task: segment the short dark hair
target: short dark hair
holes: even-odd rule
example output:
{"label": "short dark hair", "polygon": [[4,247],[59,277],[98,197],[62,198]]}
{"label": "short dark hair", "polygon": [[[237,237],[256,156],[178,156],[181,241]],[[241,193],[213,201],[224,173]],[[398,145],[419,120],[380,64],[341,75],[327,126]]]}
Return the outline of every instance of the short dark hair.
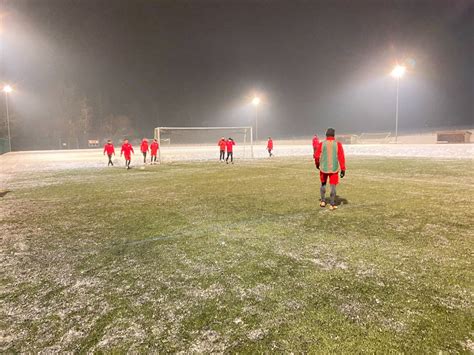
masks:
{"label": "short dark hair", "polygon": [[326,137],[335,137],[335,129],[333,128],[328,128],[326,132]]}

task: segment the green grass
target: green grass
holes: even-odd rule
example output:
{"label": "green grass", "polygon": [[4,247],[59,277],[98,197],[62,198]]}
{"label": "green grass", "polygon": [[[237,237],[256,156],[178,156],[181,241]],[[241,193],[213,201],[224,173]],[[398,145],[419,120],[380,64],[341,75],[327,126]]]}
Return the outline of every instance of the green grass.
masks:
{"label": "green grass", "polygon": [[326,352],[385,352],[391,350],[411,353],[447,351],[473,352],[473,216],[474,176],[472,161],[363,158],[351,158],[337,194],[346,202],[335,212],[318,207],[319,182],[312,162],[301,159],[278,159],[225,166],[215,163],[192,163],[148,167],[144,170],[108,169],[42,173],[18,176],[9,193],[0,200],[2,262],[0,340],[2,352],[46,351],[210,351],[249,352],[261,351]]}

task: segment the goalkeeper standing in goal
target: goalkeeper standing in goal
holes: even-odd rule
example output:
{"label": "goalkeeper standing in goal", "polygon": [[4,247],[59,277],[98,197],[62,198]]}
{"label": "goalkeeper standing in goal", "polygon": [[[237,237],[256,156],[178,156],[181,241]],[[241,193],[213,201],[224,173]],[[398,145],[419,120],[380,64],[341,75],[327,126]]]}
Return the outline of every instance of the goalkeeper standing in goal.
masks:
{"label": "goalkeeper standing in goal", "polygon": [[127,170],[130,169],[131,157],[131,153],[135,153],[134,152],[132,145],[129,143],[128,139],[125,139],[121,149],[121,156],[124,155],[125,159],[126,166]]}
{"label": "goalkeeper standing in goal", "polygon": [[235,144],[234,140],[233,139],[229,137],[227,141],[226,140],[227,155],[226,160],[226,164],[228,164],[228,160],[230,156],[231,159],[231,163],[233,164],[233,147]]}
{"label": "goalkeeper standing in goal", "polygon": [[342,179],[345,175],[345,157],[342,145],[341,143],[335,140],[335,130],[332,128],[328,128],[326,135],[326,141],[320,142],[314,155],[316,167],[320,170],[320,179],[321,183],[320,192],[321,198],[320,203],[320,207],[326,207],[326,188],[327,182],[329,179],[330,189],[330,210],[334,210],[338,208],[335,204],[336,191],[336,187],[339,181],[339,174]]}
{"label": "goalkeeper standing in goal", "polygon": [[148,145],[148,140],[145,138],[144,138],[141,143],[140,149],[143,155],[144,159],[144,163],[146,163],[146,156],[149,148]]}
{"label": "goalkeeper standing in goal", "polygon": [[225,158],[226,145],[226,141],[224,137],[223,137],[219,140],[218,144],[220,151],[220,156],[219,161],[220,161],[224,162]]}

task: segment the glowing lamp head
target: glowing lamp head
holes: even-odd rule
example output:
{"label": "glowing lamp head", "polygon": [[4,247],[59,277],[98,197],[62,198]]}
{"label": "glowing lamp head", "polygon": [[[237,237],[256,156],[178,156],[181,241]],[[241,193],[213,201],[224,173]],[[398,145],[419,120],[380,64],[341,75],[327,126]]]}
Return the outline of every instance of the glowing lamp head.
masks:
{"label": "glowing lamp head", "polygon": [[404,76],[404,75],[406,71],[406,66],[396,65],[392,71],[391,74],[391,76],[398,79]]}
{"label": "glowing lamp head", "polygon": [[252,101],[252,104],[256,106],[257,106],[259,105],[261,100],[260,99],[259,97],[254,97]]}
{"label": "glowing lamp head", "polygon": [[3,87],[3,91],[6,93],[10,93],[14,90],[13,89],[10,85],[6,85]]}

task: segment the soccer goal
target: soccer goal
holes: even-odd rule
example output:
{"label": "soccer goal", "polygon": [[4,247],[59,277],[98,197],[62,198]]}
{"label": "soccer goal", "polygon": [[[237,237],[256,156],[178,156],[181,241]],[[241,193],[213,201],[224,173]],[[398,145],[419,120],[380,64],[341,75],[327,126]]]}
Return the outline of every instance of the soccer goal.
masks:
{"label": "soccer goal", "polygon": [[357,140],[358,143],[365,144],[385,144],[390,142],[391,136],[391,132],[383,132],[379,133],[364,133],[360,134]]}
{"label": "soccer goal", "polygon": [[246,159],[253,158],[253,148],[252,127],[157,127],[154,132],[154,136],[160,144],[160,148],[158,152],[158,157],[160,162],[168,162],[184,160],[211,160],[219,158],[219,153],[218,142],[222,137],[226,138],[232,138],[236,144],[234,148],[234,158],[239,159]]}

